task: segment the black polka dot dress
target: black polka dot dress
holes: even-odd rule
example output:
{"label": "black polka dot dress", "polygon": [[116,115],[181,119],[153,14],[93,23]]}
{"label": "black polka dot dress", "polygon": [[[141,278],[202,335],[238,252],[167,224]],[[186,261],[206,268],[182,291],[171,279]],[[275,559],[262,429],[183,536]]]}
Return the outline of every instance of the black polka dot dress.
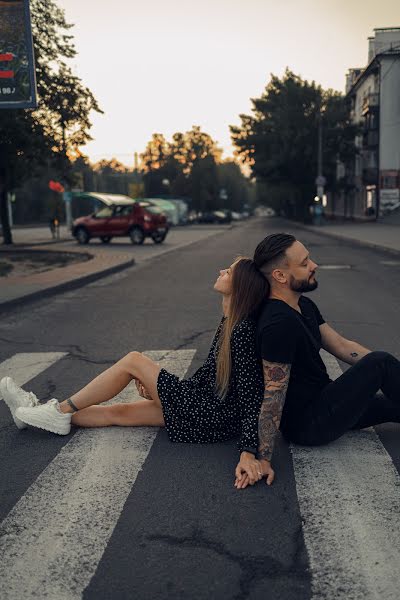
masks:
{"label": "black polka dot dress", "polygon": [[220,399],[215,390],[216,374],[216,350],[224,319],[222,319],[215,335],[206,361],[191,378],[181,379],[161,368],[157,384],[158,392],[162,405],[166,430],[171,441],[187,443],[205,443],[222,441],[239,436],[239,450],[258,447],[258,417],[263,395],[263,379],[261,361],[256,355],[255,336],[256,326],[253,320],[245,319],[234,328],[231,339],[232,370],[230,386],[224,399]]}

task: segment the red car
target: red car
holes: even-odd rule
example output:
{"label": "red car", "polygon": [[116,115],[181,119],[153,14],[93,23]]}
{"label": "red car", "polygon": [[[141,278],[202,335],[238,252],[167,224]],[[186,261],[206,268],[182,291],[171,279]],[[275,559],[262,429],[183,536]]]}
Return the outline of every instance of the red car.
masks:
{"label": "red car", "polygon": [[75,219],[73,223],[72,234],[80,244],[87,244],[91,238],[99,238],[104,243],[109,243],[113,237],[119,237],[128,236],[133,244],[142,244],[146,237],[151,237],[155,243],[162,243],[166,238],[168,231],[168,226],[166,217],[160,209],[145,200],[134,200],[126,196],[114,194],[96,194],[97,198],[101,198],[102,206],[92,214]]}

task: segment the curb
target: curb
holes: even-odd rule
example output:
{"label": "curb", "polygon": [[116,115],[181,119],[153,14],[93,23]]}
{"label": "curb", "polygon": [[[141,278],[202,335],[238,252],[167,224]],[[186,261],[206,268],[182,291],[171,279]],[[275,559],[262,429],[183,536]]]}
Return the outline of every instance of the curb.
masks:
{"label": "curb", "polygon": [[294,222],[290,222],[294,227],[308,231],[338,240],[338,241],[347,242],[353,245],[361,247],[365,247],[378,250],[383,251],[396,256],[400,256],[400,249],[396,249],[385,246],[372,242],[357,239],[357,238],[348,237],[340,234],[327,231],[322,228],[315,229],[313,226],[303,225],[300,223]]}
{"label": "curb", "polygon": [[59,294],[60,293],[73,290],[104,277],[118,272],[135,264],[135,260],[133,258],[102,270],[90,273],[49,287],[42,290],[37,290],[14,299],[5,301],[0,303],[0,315],[16,308],[28,304],[33,301]]}
{"label": "curb", "polygon": [[[125,269],[136,264],[133,258],[100,271],[93,272],[83,276],[51,286],[42,290],[38,290],[3,302],[0,301],[0,315],[11,311],[17,307],[23,306],[40,299],[53,296],[64,292],[73,290],[92,282]],[[17,244],[0,248],[0,257],[1,255],[1,250],[7,251],[11,250],[22,251],[30,250],[31,246],[43,246],[49,244],[59,243],[65,240],[59,240],[45,243]],[[77,253],[88,254],[93,257],[90,253],[77,250],[67,250],[57,249],[56,251],[68,253]],[[32,252],[54,252],[55,248],[50,250],[32,248]],[[180,246],[162,253],[160,256],[164,256],[169,253],[179,250]],[[205,241],[201,239],[186,244],[189,246]],[[228,231],[234,228],[234,224],[230,224],[222,231]],[[221,231],[218,230],[208,237],[213,237]]]}

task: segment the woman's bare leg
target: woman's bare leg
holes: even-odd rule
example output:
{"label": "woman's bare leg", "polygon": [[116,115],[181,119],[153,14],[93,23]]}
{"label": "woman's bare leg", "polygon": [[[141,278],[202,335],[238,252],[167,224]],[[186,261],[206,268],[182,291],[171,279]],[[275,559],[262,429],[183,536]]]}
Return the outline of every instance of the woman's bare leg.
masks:
{"label": "woman's bare leg", "polygon": [[165,426],[162,410],[155,402],[147,400],[124,404],[117,404],[109,406],[91,406],[77,412],[72,415],[72,424],[81,427],[103,427],[115,425],[122,426],[156,426],[161,427]]}
{"label": "woman's bare leg", "polygon": [[[114,365],[102,373],[83,388],[71,397],[73,404],[80,410],[99,404],[111,399],[124,389],[133,379],[139,379],[144,386],[148,391],[152,399],[161,411],[161,403],[158,395],[157,386],[157,379],[161,368],[152,360],[138,352],[131,352],[124,357]],[[59,405],[62,412],[72,412],[72,409],[65,400]]]}

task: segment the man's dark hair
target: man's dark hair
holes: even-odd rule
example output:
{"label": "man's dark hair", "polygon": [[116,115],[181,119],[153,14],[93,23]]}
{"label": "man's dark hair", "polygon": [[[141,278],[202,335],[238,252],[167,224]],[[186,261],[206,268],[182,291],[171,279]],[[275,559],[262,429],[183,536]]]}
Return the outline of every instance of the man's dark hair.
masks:
{"label": "man's dark hair", "polygon": [[285,253],[288,248],[292,246],[296,239],[293,235],[282,233],[275,233],[277,234],[272,234],[264,238],[258,245],[255,251],[253,260],[256,266],[266,275],[269,273],[271,266],[274,266],[278,263],[285,257]]}

